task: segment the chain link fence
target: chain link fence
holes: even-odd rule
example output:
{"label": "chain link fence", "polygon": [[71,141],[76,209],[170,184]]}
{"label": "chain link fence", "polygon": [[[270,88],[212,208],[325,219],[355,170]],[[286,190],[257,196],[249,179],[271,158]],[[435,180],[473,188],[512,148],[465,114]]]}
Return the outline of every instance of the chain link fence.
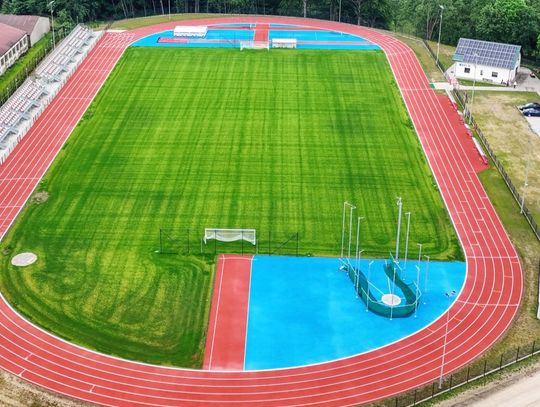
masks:
{"label": "chain link fence", "polygon": [[196,231],[188,229],[175,229],[161,228],[159,231],[159,239],[157,252],[166,255],[207,255],[214,256],[218,254],[262,255],[301,256],[311,255],[301,245],[301,241],[299,232],[281,232],[269,231],[260,233],[258,230],[256,244],[254,245],[242,239],[234,242],[224,242],[213,239],[209,239],[205,243],[203,237],[204,233],[200,231]]}
{"label": "chain link fence", "polygon": [[373,403],[372,406],[383,407],[409,407],[416,406],[470,383],[476,382],[485,383],[489,376],[522,361],[530,358],[540,353],[540,342],[534,341],[525,346],[510,349],[490,358],[482,358],[457,371],[442,377],[438,380],[392,398],[387,399],[379,402]]}
{"label": "chain link fence", "polygon": [[[515,186],[503,165],[498,159],[483,132],[472,115],[467,109],[468,95],[462,91],[454,88],[452,92],[453,96],[460,104],[464,110],[464,117],[470,121],[471,125],[484,147],[492,161],[501,175],[512,195],[518,204],[521,212],[529,224],[533,232],[540,242],[540,229],[529,208],[525,205],[524,198],[519,192],[517,187]],[[444,66],[440,61],[436,61],[436,57],[433,51],[427,41],[423,40],[425,46],[441,71],[446,74],[447,67]]]}

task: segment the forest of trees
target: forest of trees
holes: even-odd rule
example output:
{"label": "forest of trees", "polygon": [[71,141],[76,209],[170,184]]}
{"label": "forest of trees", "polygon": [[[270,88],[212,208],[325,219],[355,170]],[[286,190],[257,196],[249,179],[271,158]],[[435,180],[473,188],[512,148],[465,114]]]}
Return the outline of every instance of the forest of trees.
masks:
{"label": "forest of trees", "polygon": [[[444,8],[441,39],[443,43],[454,45],[460,37],[465,37],[512,43],[521,45],[525,56],[540,56],[540,0],[55,0],[53,5],[56,21],[61,24],[118,19],[158,14],[175,13],[240,13],[303,16],[333,20],[398,31],[429,39],[437,39],[441,13],[441,4]],[[3,13],[48,15],[50,11],[48,4],[50,0],[0,0],[0,9]]]}

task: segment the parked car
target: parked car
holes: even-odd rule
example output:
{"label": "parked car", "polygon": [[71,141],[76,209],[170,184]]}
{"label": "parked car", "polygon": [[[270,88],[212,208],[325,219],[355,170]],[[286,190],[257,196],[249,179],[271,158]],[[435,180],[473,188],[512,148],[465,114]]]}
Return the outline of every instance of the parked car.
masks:
{"label": "parked car", "polygon": [[538,109],[531,108],[527,109],[524,109],[522,112],[524,116],[531,116],[540,117],[540,108]]}
{"label": "parked car", "polygon": [[531,102],[520,106],[518,106],[518,109],[524,111],[522,110],[529,109],[540,109],[540,103],[535,102]]}

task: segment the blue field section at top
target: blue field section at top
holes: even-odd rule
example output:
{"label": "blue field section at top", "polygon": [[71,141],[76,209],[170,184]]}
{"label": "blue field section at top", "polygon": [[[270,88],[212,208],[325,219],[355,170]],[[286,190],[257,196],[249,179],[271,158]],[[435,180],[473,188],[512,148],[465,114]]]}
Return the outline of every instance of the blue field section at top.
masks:
{"label": "blue field section at top", "polygon": [[[412,334],[426,326],[442,315],[455,299],[462,287],[465,277],[465,262],[431,262],[428,267],[427,262],[410,261],[402,277],[407,281],[420,281],[421,297],[417,313],[409,317],[389,319],[366,310],[366,304],[357,296],[352,283],[347,274],[339,270],[340,262],[335,258],[320,258],[265,256],[255,256],[252,265],[245,361],[244,366],[246,370],[255,370],[291,367],[323,362],[353,355],[378,348]],[[376,296],[391,292],[391,283],[383,272],[384,260],[374,260],[371,266],[370,280],[373,284],[372,290]],[[369,268],[369,260],[361,260],[360,268],[367,276]],[[419,275],[415,265],[419,265]],[[456,294],[448,297],[448,292]]]}
{"label": "blue field section at top", "polygon": [[[208,27],[207,33],[203,38],[175,37],[172,30],[150,35],[135,42],[131,46],[177,47],[190,48],[200,47],[213,48],[239,48],[241,42],[254,40],[255,36],[256,24],[241,23],[239,24],[226,24]],[[271,45],[272,39],[278,38],[297,39],[297,48],[306,49],[364,50],[380,50],[379,46],[357,36],[338,32],[312,29],[302,29],[302,27],[280,24],[269,24],[268,39]]]}

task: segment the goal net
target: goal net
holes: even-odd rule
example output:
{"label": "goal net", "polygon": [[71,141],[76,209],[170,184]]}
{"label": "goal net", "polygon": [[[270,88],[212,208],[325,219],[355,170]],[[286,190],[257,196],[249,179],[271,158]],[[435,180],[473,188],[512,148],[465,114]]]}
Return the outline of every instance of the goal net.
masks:
{"label": "goal net", "polygon": [[247,241],[253,245],[256,245],[256,229],[227,229],[205,228],[205,232],[203,241],[206,245],[207,240],[214,239],[218,241],[227,242],[231,242],[241,240]]}
{"label": "goal net", "polygon": [[239,42],[240,48],[240,50],[249,49],[265,49],[269,50],[270,49],[270,45],[269,41],[258,41],[251,40],[247,41],[241,41]]}

